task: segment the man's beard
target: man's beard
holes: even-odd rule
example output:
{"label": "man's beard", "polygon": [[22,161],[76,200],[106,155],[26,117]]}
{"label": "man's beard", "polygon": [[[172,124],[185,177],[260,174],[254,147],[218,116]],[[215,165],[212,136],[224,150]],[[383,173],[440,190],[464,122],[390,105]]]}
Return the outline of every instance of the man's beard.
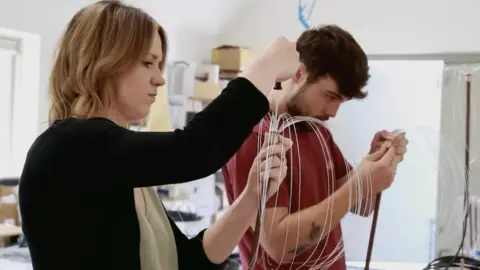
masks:
{"label": "man's beard", "polygon": [[328,121],[330,117],[326,115],[318,115],[316,116],[310,115],[304,110],[302,110],[302,107],[306,107],[302,104],[304,93],[306,90],[306,86],[302,86],[296,94],[290,98],[286,104],[287,112],[290,116],[304,116],[313,117],[318,119],[322,121]]}
{"label": "man's beard", "polygon": [[302,85],[295,94],[290,98],[286,104],[288,114],[293,117],[296,116],[307,116],[303,111],[301,108],[302,106],[302,97],[303,97],[306,90],[306,85]]}
{"label": "man's beard", "polygon": [[[299,116],[304,116],[311,117],[315,118],[324,122],[325,122],[330,118],[327,116],[311,116],[303,112],[301,108],[301,104],[300,99],[294,98],[287,103],[287,110],[288,114],[292,117]],[[317,129],[320,124],[319,123],[315,123],[304,121],[295,124],[295,127],[305,131],[313,131],[317,126]]]}

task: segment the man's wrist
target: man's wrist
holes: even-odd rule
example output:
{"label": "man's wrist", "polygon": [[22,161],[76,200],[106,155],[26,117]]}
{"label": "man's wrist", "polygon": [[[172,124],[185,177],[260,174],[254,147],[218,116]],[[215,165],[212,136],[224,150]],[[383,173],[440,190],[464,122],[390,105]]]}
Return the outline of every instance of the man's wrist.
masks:
{"label": "man's wrist", "polygon": [[362,176],[359,170],[354,170],[350,175],[347,182],[349,190],[349,196],[351,201],[353,205],[357,203],[358,203],[358,199],[363,198],[366,193],[365,190],[366,190],[363,185]]}

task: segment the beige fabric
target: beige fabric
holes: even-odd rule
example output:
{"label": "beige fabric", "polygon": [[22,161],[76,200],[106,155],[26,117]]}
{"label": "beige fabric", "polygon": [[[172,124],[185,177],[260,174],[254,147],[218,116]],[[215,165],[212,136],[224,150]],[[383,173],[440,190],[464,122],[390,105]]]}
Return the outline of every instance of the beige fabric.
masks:
{"label": "beige fabric", "polygon": [[154,188],[153,187],[141,188],[145,202],[145,209],[138,209],[141,204],[137,204],[137,212],[140,228],[140,248],[141,270],[178,270],[178,263],[175,239],[165,210]]}

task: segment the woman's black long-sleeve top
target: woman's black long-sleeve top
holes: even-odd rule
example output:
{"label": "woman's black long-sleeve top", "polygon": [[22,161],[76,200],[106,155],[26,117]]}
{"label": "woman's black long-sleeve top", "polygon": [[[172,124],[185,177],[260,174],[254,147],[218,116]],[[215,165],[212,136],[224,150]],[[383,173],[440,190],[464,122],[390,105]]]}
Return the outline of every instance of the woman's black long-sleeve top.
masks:
{"label": "woman's black long-sleeve top", "polygon": [[[171,132],[134,132],[119,126],[105,118],[69,119],[56,122],[38,137],[29,150],[21,177],[19,193],[23,232],[28,242],[34,270],[66,269],[73,270],[113,269],[140,269],[139,248],[139,226],[135,208],[133,188],[182,183],[211,175],[220,169],[239,148],[255,126],[269,110],[269,100],[246,78],[237,78],[229,83],[222,93],[191,121],[184,129]],[[179,264],[179,269],[215,269],[220,267],[211,263],[206,256],[201,243],[203,232],[190,240],[180,232],[174,222],[170,220],[176,242]]]}

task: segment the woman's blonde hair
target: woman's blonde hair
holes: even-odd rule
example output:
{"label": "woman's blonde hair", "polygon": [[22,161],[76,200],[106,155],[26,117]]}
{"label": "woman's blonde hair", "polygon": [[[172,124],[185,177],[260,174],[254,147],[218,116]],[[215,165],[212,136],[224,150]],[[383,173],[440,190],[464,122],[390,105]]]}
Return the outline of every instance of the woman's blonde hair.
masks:
{"label": "woman's blonde hair", "polygon": [[163,59],[160,65],[164,68],[167,49],[166,32],[155,20],[140,9],[113,0],[111,1],[100,1],[84,8],[77,12],[69,23],[60,41],[50,77],[50,94],[52,103],[49,115],[50,126],[55,120],[62,120],[72,116],[79,117],[89,117],[110,108],[113,104],[113,100],[115,87],[113,79],[119,74],[128,70],[142,57],[148,53],[155,32],[159,33],[162,43]]}

